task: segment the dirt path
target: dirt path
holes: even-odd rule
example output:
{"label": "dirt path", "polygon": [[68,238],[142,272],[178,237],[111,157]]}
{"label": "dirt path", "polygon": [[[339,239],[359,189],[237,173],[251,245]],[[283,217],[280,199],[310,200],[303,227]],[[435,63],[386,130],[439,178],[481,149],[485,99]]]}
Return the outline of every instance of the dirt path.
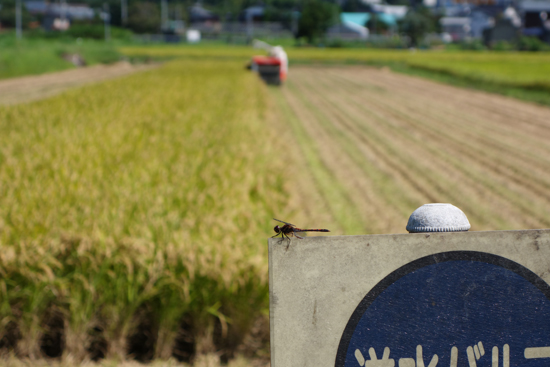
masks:
{"label": "dirt path", "polygon": [[69,88],[101,81],[152,68],[157,65],[133,65],[127,62],[121,62],[111,65],[99,65],[45,74],[15,78],[4,80],[0,80],[0,105],[8,105],[40,99],[57,94]]}
{"label": "dirt path", "polygon": [[280,90],[272,89],[285,113],[282,119],[298,122],[290,126],[316,180],[331,189],[319,190],[329,204],[336,195],[346,202],[347,210],[335,207],[328,208],[339,223],[351,223],[345,234],[404,232],[408,216],[420,205],[431,202],[449,202],[461,208],[468,216],[474,229],[517,229],[550,227],[550,109],[501,96],[449,86],[380,69],[360,67],[296,67],[291,70],[288,83]]}

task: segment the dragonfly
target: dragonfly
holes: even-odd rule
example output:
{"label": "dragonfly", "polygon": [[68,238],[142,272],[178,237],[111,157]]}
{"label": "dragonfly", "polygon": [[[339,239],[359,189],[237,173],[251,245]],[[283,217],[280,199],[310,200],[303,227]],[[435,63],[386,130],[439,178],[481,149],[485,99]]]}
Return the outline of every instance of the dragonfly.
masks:
{"label": "dragonfly", "polygon": [[273,218],[275,220],[284,224],[283,226],[277,225],[273,228],[277,235],[272,236],[272,238],[281,235],[281,241],[285,238],[290,241],[290,236],[294,236],[300,239],[304,238],[296,233],[305,232],[331,232],[327,229],[301,229],[292,224]]}

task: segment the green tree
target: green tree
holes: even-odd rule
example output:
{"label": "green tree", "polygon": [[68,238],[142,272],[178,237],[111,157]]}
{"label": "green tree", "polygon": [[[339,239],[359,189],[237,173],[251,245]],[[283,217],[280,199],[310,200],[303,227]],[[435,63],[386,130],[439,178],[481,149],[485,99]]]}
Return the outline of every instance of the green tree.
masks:
{"label": "green tree", "polygon": [[337,5],[320,0],[307,0],[303,7],[301,15],[298,24],[298,32],[296,37],[299,38],[303,37],[307,39],[308,43],[312,43],[323,38],[328,28],[337,22],[339,13],[339,9]]}
{"label": "green tree", "polygon": [[[0,11],[0,23],[2,27],[15,28],[15,12],[16,0],[2,0],[0,3],[1,6]],[[23,1],[21,1],[21,12],[22,24],[23,28],[27,28],[29,23],[35,19],[32,16],[28,11],[24,5]]]}
{"label": "green tree", "polygon": [[371,13],[371,15],[370,19],[366,22],[365,27],[367,27],[368,28],[370,33],[374,34],[378,34],[388,32],[389,28],[388,24],[381,20],[378,14],[374,13]]}
{"label": "green tree", "polygon": [[360,0],[345,0],[342,5],[342,11],[345,12],[369,12],[371,8],[368,4],[366,4]]}
{"label": "green tree", "polygon": [[410,38],[410,47],[417,47],[419,42],[422,40],[426,33],[435,31],[437,27],[436,18],[430,15],[429,10],[419,6],[418,8],[409,10],[404,18],[398,23],[400,32],[404,34]]}
{"label": "green tree", "polygon": [[151,2],[136,2],[129,5],[128,16],[128,27],[137,33],[159,32],[161,20],[160,17],[160,12],[158,4]]}

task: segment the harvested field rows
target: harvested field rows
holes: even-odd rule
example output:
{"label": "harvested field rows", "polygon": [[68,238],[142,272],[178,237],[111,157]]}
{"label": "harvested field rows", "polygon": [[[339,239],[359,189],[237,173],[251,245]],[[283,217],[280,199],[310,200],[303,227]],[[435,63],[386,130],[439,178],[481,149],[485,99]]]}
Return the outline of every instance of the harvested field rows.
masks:
{"label": "harvested field rows", "polygon": [[315,183],[312,187],[322,197],[333,218],[346,234],[404,232],[408,216],[420,205],[431,202],[449,202],[461,208],[467,215],[474,230],[518,229],[550,227],[550,109],[499,96],[452,87],[379,69],[356,67],[294,67],[285,89],[272,91],[280,107],[281,118],[287,120]]}

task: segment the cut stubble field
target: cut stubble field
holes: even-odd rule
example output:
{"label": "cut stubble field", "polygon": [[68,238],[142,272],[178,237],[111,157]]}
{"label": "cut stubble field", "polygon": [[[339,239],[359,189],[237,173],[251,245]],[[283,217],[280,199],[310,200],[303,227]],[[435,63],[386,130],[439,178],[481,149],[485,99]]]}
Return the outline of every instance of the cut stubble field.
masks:
{"label": "cut stubble field", "polygon": [[471,221],[473,230],[545,228],[550,226],[549,196],[550,178],[550,109],[510,98],[458,88],[395,73],[385,69],[358,67],[293,67],[287,85],[280,90],[272,90],[273,97],[278,102],[281,118],[289,123],[319,194],[328,210],[346,234],[404,232],[408,216],[420,205],[431,202],[449,202],[461,208]]}

